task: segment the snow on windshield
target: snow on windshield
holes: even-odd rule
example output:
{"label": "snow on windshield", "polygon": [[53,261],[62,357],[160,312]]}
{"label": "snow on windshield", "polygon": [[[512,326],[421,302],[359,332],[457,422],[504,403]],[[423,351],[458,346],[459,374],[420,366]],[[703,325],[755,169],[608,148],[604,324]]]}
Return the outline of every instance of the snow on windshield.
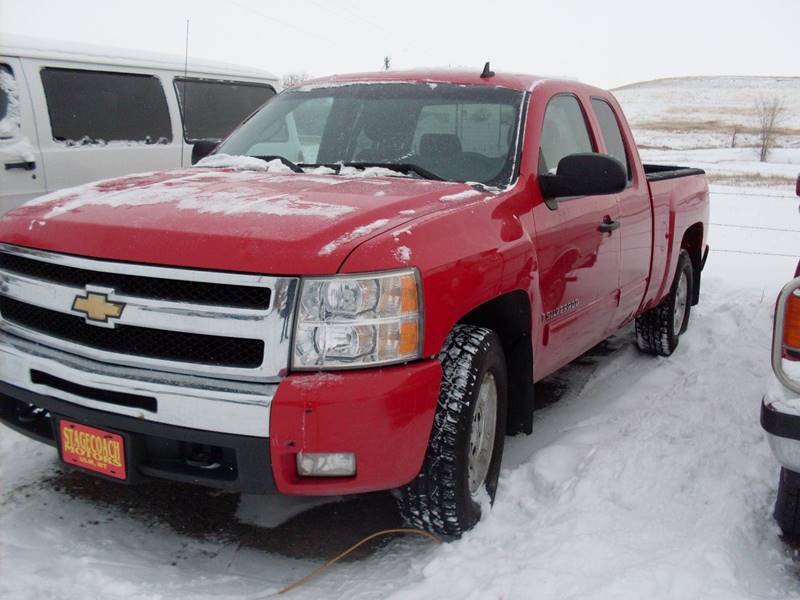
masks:
{"label": "snow on windshield", "polygon": [[258,171],[274,173],[288,173],[293,171],[279,159],[275,159],[267,161],[249,156],[221,154],[213,154],[202,159],[192,166],[195,168],[232,168],[238,171]]}

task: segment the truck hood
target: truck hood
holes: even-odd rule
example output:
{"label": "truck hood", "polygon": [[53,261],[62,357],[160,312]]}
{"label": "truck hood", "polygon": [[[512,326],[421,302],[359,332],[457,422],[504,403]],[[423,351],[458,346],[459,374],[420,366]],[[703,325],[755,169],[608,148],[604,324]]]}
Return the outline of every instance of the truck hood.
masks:
{"label": "truck hood", "polygon": [[413,179],[406,177],[371,176],[376,170],[356,176],[239,171],[215,168],[194,168],[175,171],[148,173],[97,182],[40,197],[6,214],[0,221],[0,242],[83,256],[160,265],[273,274],[302,275],[335,273],[349,253],[363,241],[431,212],[452,207],[453,202],[483,195],[466,184]]}

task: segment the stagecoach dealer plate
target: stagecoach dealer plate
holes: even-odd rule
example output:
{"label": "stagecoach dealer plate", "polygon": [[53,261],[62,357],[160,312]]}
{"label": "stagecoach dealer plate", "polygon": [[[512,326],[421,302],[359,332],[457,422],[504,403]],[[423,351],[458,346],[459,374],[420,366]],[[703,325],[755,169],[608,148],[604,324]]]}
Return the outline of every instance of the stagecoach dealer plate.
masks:
{"label": "stagecoach dealer plate", "polygon": [[94,471],[113,478],[126,480],[125,457],[125,446],[123,437],[117,434],[62,419],[59,423],[61,457],[63,461],[71,465]]}

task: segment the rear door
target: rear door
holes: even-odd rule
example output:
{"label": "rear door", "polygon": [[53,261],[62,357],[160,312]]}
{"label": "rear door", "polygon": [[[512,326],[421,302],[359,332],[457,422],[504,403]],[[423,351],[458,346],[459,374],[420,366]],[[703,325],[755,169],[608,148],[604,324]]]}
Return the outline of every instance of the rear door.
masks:
{"label": "rear door", "polygon": [[16,58],[0,57],[0,215],[27,200],[42,194],[45,190],[45,181],[40,152],[36,144],[36,129],[20,60]]}
{"label": "rear door", "polygon": [[85,63],[33,60],[25,63],[26,75],[37,120],[39,141],[45,163],[48,191],[133,173],[177,168],[180,164],[181,146],[179,137],[174,134],[165,92],[160,77],[142,70],[105,65],[94,67]]}
{"label": "rear door", "polygon": [[640,305],[647,287],[652,252],[653,234],[653,217],[651,211],[650,193],[645,178],[634,171],[631,149],[626,143],[618,111],[606,99],[593,97],[591,101],[592,108],[602,139],[603,151],[626,165],[628,173],[628,186],[618,195],[620,227],[618,231],[620,246],[620,264],[619,275],[620,297],[619,306],[611,326],[615,329],[633,318]]}
{"label": "rear door", "polygon": [[[543,344],[549,348],[538,359],[543,372],[559,367],[606,338],[617,305],[620,252],[618,232],[604,233],[598,228],[603,222],[617,220],[619,211],[616,194],[560,198],[554,210],[541,203],[534,214],[537,237],[537,253],[540,263],[540,291],[543,307]],[[554,173],[561,158],[574,153],[599,151],[589,126],[586,109],[576,95],[558,94],[549,99],[542,126],[539,160],[539,173]]]}

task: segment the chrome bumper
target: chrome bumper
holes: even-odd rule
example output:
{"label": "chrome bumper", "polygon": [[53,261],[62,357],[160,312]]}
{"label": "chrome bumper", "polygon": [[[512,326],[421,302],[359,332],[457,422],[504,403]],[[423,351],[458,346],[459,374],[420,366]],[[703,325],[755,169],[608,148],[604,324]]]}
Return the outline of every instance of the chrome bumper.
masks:
{"label": "chrome bumper", "polygon": [[[40,394],[53,397],[85,407],[165,424],[224,433],[268,437],[271,402],[279,384],[238,382],[104,364],[46,347],[0,331],[0,381]],[[39,371],[73,384],[102,391],[117,392],[147,397],[156,399],[156,410],[152,411],[92,399],[46,385],[32,383],[31,370]]]}
{"label": "chrome bumper", "polygon": [[767,439],[774,456],[779,463],[785,468],[796,473],[800,473],[800,408],[795,407],[780,399],[771,399],[766,397],[762,400],[761,415],[761,424],[767,435]]}

